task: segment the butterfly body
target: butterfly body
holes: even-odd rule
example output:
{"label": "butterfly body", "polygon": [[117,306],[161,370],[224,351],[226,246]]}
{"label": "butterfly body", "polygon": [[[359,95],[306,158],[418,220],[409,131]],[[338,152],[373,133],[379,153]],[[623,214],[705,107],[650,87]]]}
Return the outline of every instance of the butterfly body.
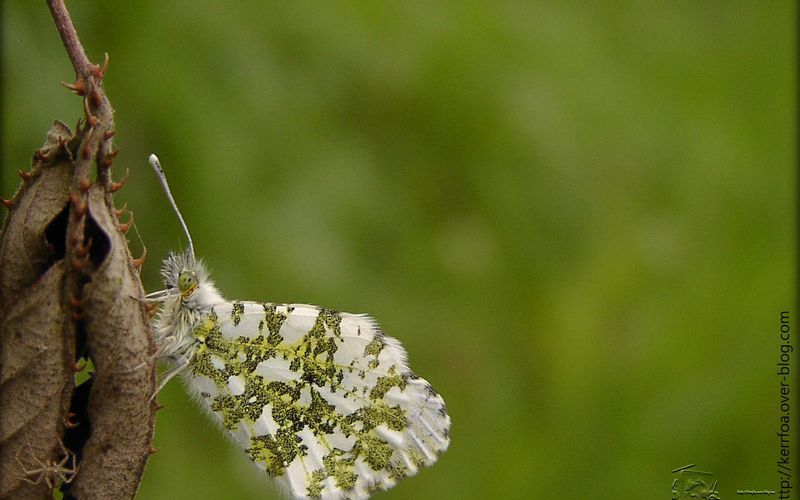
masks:
{"label": "butterfly body", "polygon": [[167,378],[180,373],[187,386],[254,462],[295,498],[367,498],[372,492],[392,487],[397,481],[435,462],[448,445],[450,421],[442,397],[424,380],[408,369],[406,352],[397,340],[383,333],[375,321],[367,315],[343,313],[309,305],[225,300],[215,287],[202,263],[195,260],[192,250],[178,254],[170,254],[161,267],[166,289],[149,296],[163,305],[154,325],[159,358],[172,365]]}

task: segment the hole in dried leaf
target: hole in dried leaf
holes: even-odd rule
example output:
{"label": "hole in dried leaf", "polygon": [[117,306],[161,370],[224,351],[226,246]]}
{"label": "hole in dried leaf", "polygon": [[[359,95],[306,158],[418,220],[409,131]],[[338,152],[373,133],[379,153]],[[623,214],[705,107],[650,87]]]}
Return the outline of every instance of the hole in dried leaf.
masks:
{"label": "hole in dried leaf", "polygon": [[[66,447],[76,454],[76,463],[81,463],[85,445],[91,434],[91,424],[88,409],[89,398],[94,379],[91,377],[75,388],[72,393],[69,411],[72,415],[71,422],[79,424],[66,430],[63,437],[63,441]],[[71,484],[64,484],[61,489],[65,494],[70,489]]]}
{"label": "hole in dried leaf", "polygon": [[[42,272],[47,271],[54,263],[63,259],[66,254],[66,236],[69,217],[69,204],[67,204],[47,226],[44,233],[46,242],[52,247],[53,253]],[[88,247],[90,261],[96,269],[106,258],[110,250],[110,239],[89,213],[86,218],[83,244]]]}
{"label": "hole in dried leaf", "polygon": [[66,242],[66,234],[68,222],[69,206],[67,203],[59,213],[47,226],[44,233],[46,242],[52,246],[54,252],[51,259],[48,263],[47,268],[51,267],[56,262],[65,258]]}
{"label": "hole in dried leaf", "polygon": [[89,245],[89,258],[96,269],[103,262],[110,251],[110,240],[106,233],[104,232],[89,213],[87,217],[84,234],[85,244]]}
{"label": "hole in dried leaf", "polygon": [[87,347],[85,330],[83,326],[83,322],[79,319],[76,323],[76,359],[76,363],[80,362],[81,358],[89,359],[89,355]]}

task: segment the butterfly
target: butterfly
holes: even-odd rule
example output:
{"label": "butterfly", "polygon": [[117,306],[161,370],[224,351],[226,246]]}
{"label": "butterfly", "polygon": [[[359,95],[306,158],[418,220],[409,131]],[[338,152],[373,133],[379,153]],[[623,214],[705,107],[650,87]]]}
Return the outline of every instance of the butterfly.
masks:
{"label": "butterfly", "polygon": [[158,390],[179,373],[188,389],[223,428],[230,433],[251,460],[293,498],[362,499],[376,491],[388,489],[402,479],[434,463],[449,445],[450,418],[443,399],[428,382],[409,370],[406,353],[400,342],[384,333],[376,321],[367,315],[345,313],[311,305],[225,300],[214,285],[203,262],[196,259],[190,234],[173,198],[158,158],[152,154],[149,159],[189,241],[187,251],[169,254],[160,268],[166,289],[149,294],[146,299],[162,305],[153,323],[158,358],[170,366],[160,379]]}

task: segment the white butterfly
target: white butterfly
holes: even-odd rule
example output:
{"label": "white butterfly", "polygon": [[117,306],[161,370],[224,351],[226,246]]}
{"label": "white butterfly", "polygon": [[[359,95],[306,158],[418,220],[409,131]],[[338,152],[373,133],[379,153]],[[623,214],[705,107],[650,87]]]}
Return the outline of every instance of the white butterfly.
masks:
{"label": "white butterfly", "polygon": [[147,298],[163,305],[153,324],[158,356],[171,366],[162,377],[159,389],[173,376],[180,373],[189,389],[244,449],[249,458],[294,498],[367,498],[371,493],[392,487],[398,481],[435,462],[448,447],[450,419],[441,396],[428,383],[408,369],[406,352],[397,340],[384,334],[375,321],[367,315],[342,313],[310,305],[228,301],[216,289],[203,264],[195,258],[190,235],[171,194],[157,156],[151,155],[149,159],[188,237],[188,249],[182,253],[170,253],[160,269],[167,289],[149,294]]}

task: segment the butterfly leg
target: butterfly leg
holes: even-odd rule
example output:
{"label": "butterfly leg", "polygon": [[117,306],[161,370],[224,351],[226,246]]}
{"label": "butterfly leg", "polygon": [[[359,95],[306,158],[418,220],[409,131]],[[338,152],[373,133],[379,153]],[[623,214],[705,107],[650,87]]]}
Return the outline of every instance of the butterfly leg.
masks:
{"label": "butterfly leg", "polygon": [[169,299],[180,295],[179,291],[172,289],[164,289],[147,294],[143,299],[138,299],[145,302],[150,303],[154,303],[163,302]]}
{"label": "butterfly leg", "polygon": [[169,380],[182,371],[189,365],[189,359],[183,357],[178,359],[177,358],[177,363],[161,375],[156,389],[154,393],[151,397],[151,401],[169,381]]}

